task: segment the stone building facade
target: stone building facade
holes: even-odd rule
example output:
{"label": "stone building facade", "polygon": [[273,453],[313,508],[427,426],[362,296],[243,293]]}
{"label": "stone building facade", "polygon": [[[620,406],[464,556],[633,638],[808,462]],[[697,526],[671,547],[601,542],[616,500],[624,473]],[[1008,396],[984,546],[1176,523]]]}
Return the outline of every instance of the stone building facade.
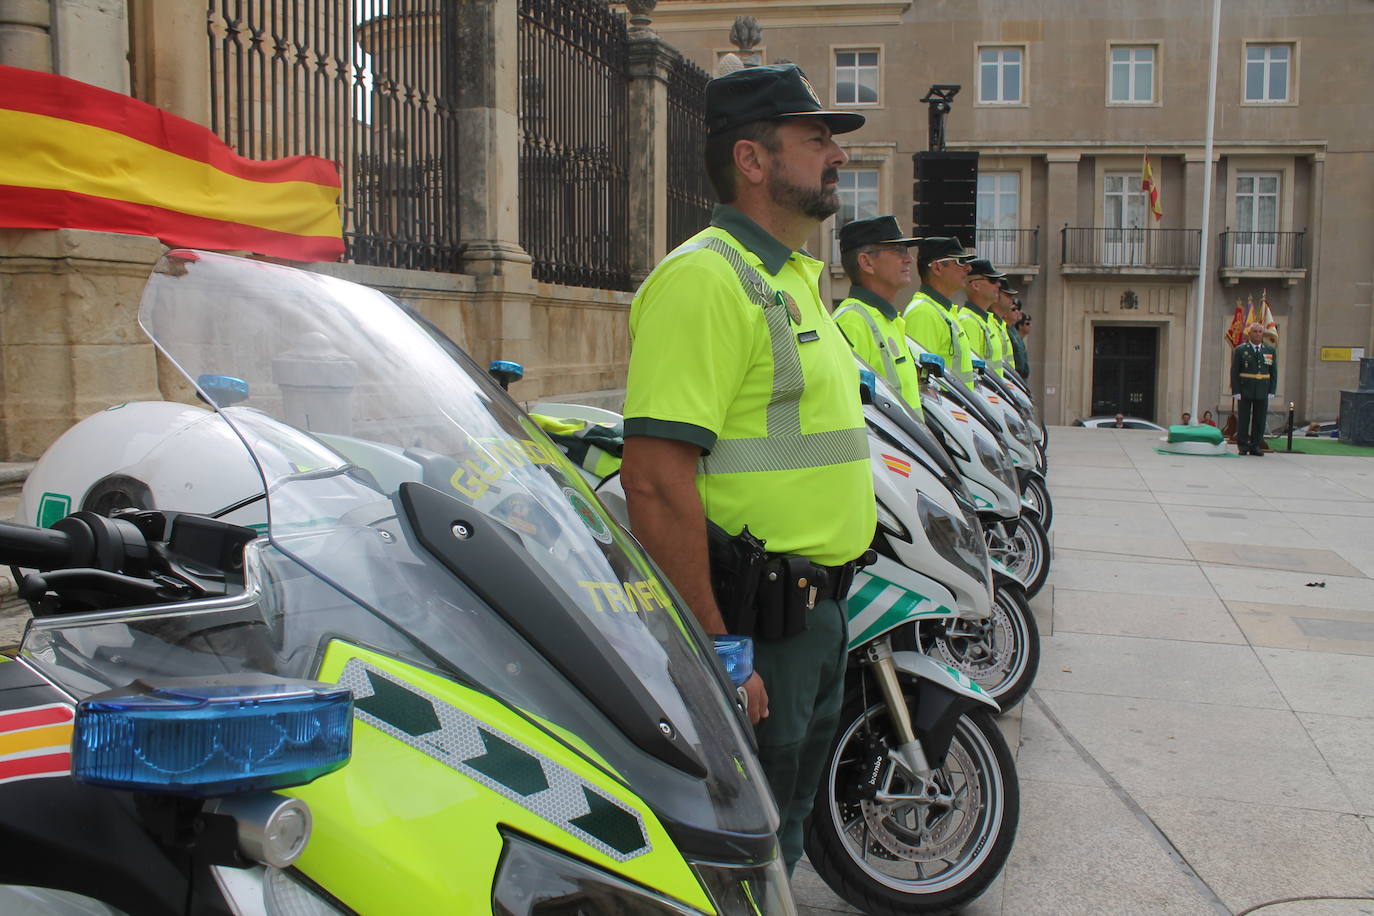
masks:
{"label": "stone building facade", "polygon": [[[698,64],[712,68],[732,48],[727,35],[736,17],[751,14],[762,28],[762,40],[749,52],[762,63],[789,60],[804,67],[825,103],[865,111],[869,125],[841,139],[851,158],[842,178],[843,216],[892,212],[905,222],[912,213],[912,154],[927,147],[927,108],[918,101],[934,83],[961,86],[946,124],[947,149],[980,151],[979,249],[1016,277],[1035,324],[1030,343],[1035,386],[1050,423],[1119,410],[1173,423],[1191,402],[1195,289],[1202,244],[1207,247],[1200,409],[1229,412],[1228,349],[1222,337],[1238,301],[1267,299],[1280,326],[1280,402],[1295,401],[1298,418],[1334,419],[1341,389],[1356,387],[1359,350],[1374,353],[1371,307],[1374,240],[1373,58],[1366,51],[1374,26],[1374,5],[1358,0],[1276,0],[1222,4],[1213,162],[1204,162],[1211,4],[1169,0],[1146,5],[1049,0],[1031,4],[1009,0],[750,0],[661,0],[654,27]],[[1146,152],[1162,194],[1163,219],[1154,221],[1139,187]],[[827,295],[837,301],[846,289],[827,227],[811,243],[834,262]],[[1213,173],[1210,231],[1201,238],[1204,177]]]}
{"label": "stone building facade", "polygon": [[[517,65],[518,0],[445,0],[444,16],[455,16],[466,50],[454,89],[464,159],[453,166],[459,177],[462,272],[446,273],[344,263],[303,265],[382,289],[418,308],[480,361],[510,358],[526,365],[526,378],[511,388],[519,400],[560,397],[618,407],[627,363],[629,292],[538,281],[520,241],[519,202],[521,67]],[[32,460],[69,426],[99,409],[134,399],[185,398],[189,395],[136,326],[143,281],[165,248],[153,238],[74,230],[39,231],[0,229],[0,462]],[[137,98],[202,125],[211,126],[212,63],[206,16],[214,33],[218,0],[0,0],[0,64],[54,72]],[[647,29],[647,17],[631,16],[627,42],[628,100],[623,117],[633,152],[628,175],[630,274],[641,278],[667,250],[667,79],[679,55]],[[335,0],[344,17],[435,10],[436,0]],[[279,149],[276,154],[312,151]]]}

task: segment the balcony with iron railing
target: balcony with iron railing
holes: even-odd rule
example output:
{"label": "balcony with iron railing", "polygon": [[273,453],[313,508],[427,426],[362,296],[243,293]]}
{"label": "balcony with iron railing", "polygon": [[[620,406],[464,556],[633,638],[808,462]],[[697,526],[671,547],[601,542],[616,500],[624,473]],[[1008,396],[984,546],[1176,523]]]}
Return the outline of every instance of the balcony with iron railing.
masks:
{"label": "balcony with iron railing", "polygon": [[1305,232],[1241,232],[1229,230],[1220,234],[1219,275],[1227,285],[1236,285],[1243,279],[1279,279],[1287,286],[1305,278],[1307,273],[1305,251]]}
{"label": "balcony with iron railing", "polygon": [[1040,268],[1039,227],[1030,229],[976,228],[975,233],[975,246],[978,256],[990,260],[995,267],[1006,273],[1026,277],[1038,275]]}
{"label": "balcony with iron railing", "polygon": [[1195,229],[1105,228],[1064,227],[1061,231],[1061,265],[1064,274],[1165,275],[1179,275],[1197,272],[1200,265],[1201,231]]}

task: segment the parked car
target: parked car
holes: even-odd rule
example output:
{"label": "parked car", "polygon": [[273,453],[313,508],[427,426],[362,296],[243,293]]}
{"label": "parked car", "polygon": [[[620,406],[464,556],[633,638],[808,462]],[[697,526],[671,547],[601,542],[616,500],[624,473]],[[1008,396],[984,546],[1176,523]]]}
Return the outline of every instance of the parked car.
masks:
{"label": "parked car", "polygon": [[[1072,425],[1090,428],[1114,428],[1116,421],[1115,415],[1109,416],[1098,416],[1076,419]],[[1135,417],[1123,417],[1121,429],[1152,430],[1163,432],[1167,432],[1166,428],[1150,421]]]}

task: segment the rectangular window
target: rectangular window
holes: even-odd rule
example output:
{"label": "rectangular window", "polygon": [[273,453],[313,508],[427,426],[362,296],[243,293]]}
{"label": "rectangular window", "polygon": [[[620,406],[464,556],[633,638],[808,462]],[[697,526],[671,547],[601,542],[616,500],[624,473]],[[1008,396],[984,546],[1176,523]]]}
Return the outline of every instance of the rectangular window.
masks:
{"label": "rectangular window", "polygon": [[1110,99],[1113,104],[1150,103],[1154,101],[1155,48],[1151,46],[1121,46],[1111,48],[1110,63]]}
{"label": "rectangular window", "polygon": [[1293,46],[1289,44],[1252,44],[1246,46],[1245,71],[1245,101],[1255,103],[1287,102],[1291,100]]}
{"label": "rectangular window", "polygon": [[1277,262],[1277,235],[1279,216],[1280,173],[1274,172],[1240,172],[1236,178],[1236,224],[1234,257],[1237,264],[1253,267],[1274,267]]}
{"label": "rectangular window", "polygon": [[982,172],[978,173],[976,206],[977,212],[976,248],[980,256],[988,258],[996,267],[1020,263],[1017,246],[1019,215],[1019,172]]}
{"label": "rectangular window", "polygon": [[1147,196],[1141,187],[1141,175],[1137,172],[1124,173],[1105,173],[1104,178],[1103,224],[1105,230],[1103,238],[1103,254],[1105,263],[1126,266],[1145,264],[1148,233],[1146,218],[1148,210]]}
{"label": "rectangular window", "polygon": [[838,236],[839,228],[855,219],[868,219],[880,215],[879,204],[879,183],[880,173],[878,169],[843,169],[839,171],[837,192],[841,206],[834,219],[834,237],[832,241],[833,263],[840,263]]}
{"label": "rectangular window", "polygon": [[836,50],[835,55],[835,103],[841,105],[870,105],[879,103],[879,50]]}
{"label": "rectangular window", "polygon": [[999,47],[995,48],[981,48],[979,52],[979,102],[985,104],[1021,104],[1023,99],[1022,82],[1023,76],[1024,50],[1018,47]]}

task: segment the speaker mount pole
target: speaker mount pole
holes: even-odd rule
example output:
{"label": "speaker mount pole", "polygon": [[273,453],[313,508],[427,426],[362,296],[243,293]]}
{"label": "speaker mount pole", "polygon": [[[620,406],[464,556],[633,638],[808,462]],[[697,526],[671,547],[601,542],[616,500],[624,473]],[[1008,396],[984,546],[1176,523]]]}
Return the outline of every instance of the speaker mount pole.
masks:
{"label": "speaker mount pole", "polygon": [[936,84],[931,86],[926,95],[920,101],[929,105],[929,116],[928,123],[929,137],[928,148],[932,151],[945,151],[944,119],[951,109],[951,103],[962,86],[953,84]]}

